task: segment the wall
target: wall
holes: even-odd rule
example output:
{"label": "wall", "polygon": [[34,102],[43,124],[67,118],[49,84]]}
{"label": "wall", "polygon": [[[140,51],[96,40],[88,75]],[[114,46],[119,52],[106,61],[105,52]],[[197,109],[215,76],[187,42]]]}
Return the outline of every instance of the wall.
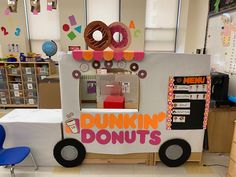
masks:
{"label": "wall", "polygon": [[[61,43],[61,47],[62,51],[68,51],[68,47],[71,46],[80,46],[82,50],[83,49],[86,49],[86,45],[84,41],[83,34],[86,23],[85,8],[84,0],[61,0],[59,1],[60,15],[60,21]],[[77,25],[72,26],[70,25],[69,16],[72,16],[73,14],[76,20],[77,24]],[[63,27],[64,24],[68,24],[69,25],[71,29],[67,32],[63,31],[62,27]],[[76,35],[75,39],[71,40],[67,35],[71,32],[72,32]],[[81,33],[78,33],[74,28],[78,26],[81,25]]]}
{"label": "wall", "polygon": [[179,53],[195,53],[196,49],[200,49],[204,48],[204,44],[205,38],[207,19],[208,13],[208,0],[182,0],[181,3],[181,9],[179,23],[179,30],[177,36],[177,44],[176,51]]}
{"label": "wall", "polygon": [[[4,36],[2,31],[0,31],[0,48],[1,46],[0,53],[0,57],[1,55],[1,50],[3,56],[9,54],[8,49],[8,44],[18,44],[20,52],[24,52],[25,53],[29,51],[29,45],[27,35],[25,19],[24,2],[23,0],[19,0],[18,3],[17,13],[9,13],[11,14],[7,16],[3,15],[1,17],[0,23],[0,27],[4,27],[7,29],[8,35]],[[3,14],[7,7],[7,1],[0,0],[0,13]],[[21,29],[20,36],[17,37],[15,34],[16,28],[18,27]]]}
{"label": "wall", "polygon": [[135,25],[135,29],[131,28],[130,30],[131,32],[131,36],[132,40],[130,46],[127,50],[144,50],[145,26],[146,5],[146,1],[144,0],[121,0],[121,21],[129,27],[131,21],[133,21]]}

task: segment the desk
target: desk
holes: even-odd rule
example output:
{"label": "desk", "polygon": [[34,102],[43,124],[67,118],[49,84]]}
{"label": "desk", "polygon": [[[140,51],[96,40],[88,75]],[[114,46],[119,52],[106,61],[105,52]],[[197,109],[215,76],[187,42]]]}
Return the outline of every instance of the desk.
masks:
{"label": "desk", "polygon": [[[6,131],[6,139],[4,145],[5,148],[9,147],[20,146],[30,146],[31,150],[35,157],[36,162],[40,166],[55,166],[59,165],[55,160],[53,156],[53,149],[55,144],[62,139],[61,129],[62,115],[61,110],[57,109],[15,109],[1,118],[0,120],[0,124],[3,125]],[[30,158],[28,158],[20,165],[25,166],[33,166],[32,162]]]}
{"label": "desk", "polygon": [[213,152],[228,153],[230,152],[233,136],[234,126],[234,122],[236,119],[236,108],[214,108],[216,109],[211,109],[209,113],[208,126],[208,138],[209,148],[209,152]]}

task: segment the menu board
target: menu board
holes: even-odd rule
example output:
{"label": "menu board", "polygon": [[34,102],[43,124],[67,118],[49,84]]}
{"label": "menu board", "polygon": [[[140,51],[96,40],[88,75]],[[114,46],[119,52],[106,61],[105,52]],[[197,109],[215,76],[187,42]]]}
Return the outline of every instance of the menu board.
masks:
{"label": "menu board", "polygon": [[201,129],[206,128],[208,116],[210,100],[211,81],[210,76],[173,76],[175,77],[170,77],[169,81],[168,96],[168,100],[167,123],[167,129],[171,130],[194,129]]}

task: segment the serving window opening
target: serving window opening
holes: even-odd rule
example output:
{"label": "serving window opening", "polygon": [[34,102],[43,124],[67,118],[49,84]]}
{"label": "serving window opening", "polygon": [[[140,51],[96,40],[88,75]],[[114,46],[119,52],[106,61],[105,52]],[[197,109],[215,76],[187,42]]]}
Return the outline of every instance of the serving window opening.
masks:
{"label": "serving window opening", "polygon": [[81,109],[91,109],[89,108],[96,109],[134,109],[139,110],[139,98],[140,86],[139,77],[126,70],[114,68],[115,69],[105,69],[107,71],[97,70],[96,74],[90,75],[82,75],[80,79],[80,101]]}

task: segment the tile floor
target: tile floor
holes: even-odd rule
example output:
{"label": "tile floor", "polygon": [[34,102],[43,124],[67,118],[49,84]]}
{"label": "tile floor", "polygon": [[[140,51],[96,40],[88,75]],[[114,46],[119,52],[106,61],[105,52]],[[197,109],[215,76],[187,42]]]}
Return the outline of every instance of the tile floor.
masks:
{"label": "tile floor", "polygon": [[[40,167],[38,171],[35,172],[32,167],[17,167],[15,171],[17,177],[121,177],[181,177],[226,177],[227,167],[217,166],[203,166],[196,163],[188,163],[183,166],[175,168],[169,168],[159,162],[156,166],[148,166],[140,164],[134,165],[91,165],[87,164],[76,168],[68,169],[60,167]],[[218,164],[226,166],[228,165],[228,154],[208,153],[204,153],[203,164]],[[0,177],[10,177],[9,169],[1,167],[0,170]]]}

